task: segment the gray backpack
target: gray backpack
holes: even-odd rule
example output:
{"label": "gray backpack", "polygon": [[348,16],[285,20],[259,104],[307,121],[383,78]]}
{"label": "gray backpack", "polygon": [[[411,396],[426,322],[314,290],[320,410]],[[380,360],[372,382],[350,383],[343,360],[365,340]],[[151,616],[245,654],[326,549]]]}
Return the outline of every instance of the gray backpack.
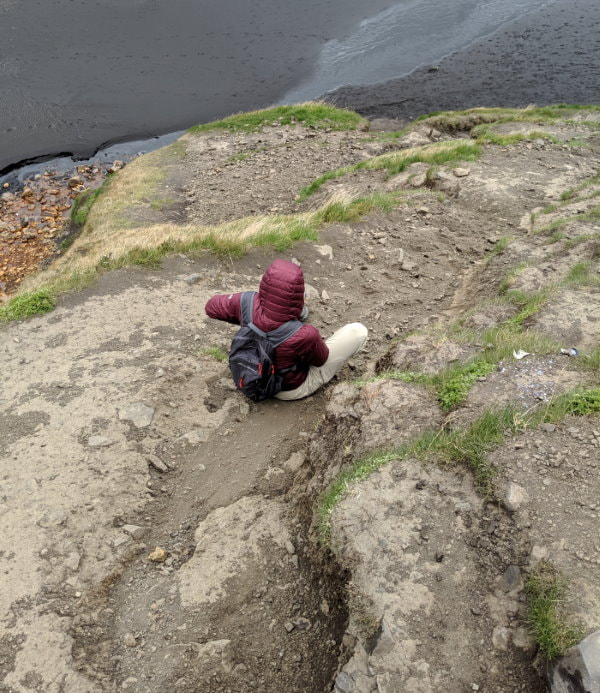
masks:
{"label": "gray backpack", "polygon": [[232,342],[229,357],[229,365],[235,386],[253,401],[259,401],[273,396],[282,390],[283,374],[295,369],[295,366],[281,370],[275,369],[275,349],[297,332],[304,324],[299,321],[288,321],[269,333],[261,330],[252,323],[252,311],[255,292],[244,292],[241,297],[241,325]]}

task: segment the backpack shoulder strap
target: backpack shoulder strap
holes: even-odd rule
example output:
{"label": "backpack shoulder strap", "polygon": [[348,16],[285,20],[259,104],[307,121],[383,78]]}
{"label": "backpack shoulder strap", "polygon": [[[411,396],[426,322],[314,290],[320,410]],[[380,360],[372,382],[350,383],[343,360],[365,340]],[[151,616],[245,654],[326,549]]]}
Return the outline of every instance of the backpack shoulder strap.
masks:
{"label": "backpack shoulder strap", "polygon": [[292,320],[281,325],[274,330],[268,333],[268,338],[274,348],[278,347],[295,334],[303,327],[304,323],[296,320]]}
{"label": "backpack shoulder strap", "polygon": [[252,318],[254,298],[257,292],[251,291],[247,292],[243,292],[241,296],[241,326],[250,326],[252,323]]}

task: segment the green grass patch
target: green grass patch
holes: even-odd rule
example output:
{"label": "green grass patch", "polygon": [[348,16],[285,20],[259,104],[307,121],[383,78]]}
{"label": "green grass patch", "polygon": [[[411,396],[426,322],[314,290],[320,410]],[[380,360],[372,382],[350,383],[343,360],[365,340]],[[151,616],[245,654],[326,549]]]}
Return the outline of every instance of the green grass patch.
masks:
{"label": "green grass patch", "polygon": [[224,351],[221,347],[215,346],[217,347],[207,347],[199,350],[198,353],[199,356],[204,356],[211,357],[220,362],[227,362],[229,358],[228,353]]}
{"label": "green grass patch", "polygon": [[578,287],[589,287],[600,286],[600,276],[597,263],[590,261],[582,261],[575,264],[569,271],[563,282],[567,285]]}
{"label": "green grass patch", "polygon": [[[509,122],[529,122],[541,124],[551,124],[559,122],[569,122],[569,116],[581,111],[598,111],[598,106],[592,106],[560,104],[553,106],[518,108],[475,108],[458,111],[437,111],[418,117],[414,123],[424,123],[443,130],[466,130],[481,124],[497,124]],[[580,125],[585,124],[572,121]]]}
{"label": "green grass patch", "polygon": [[575,222],[584,222],[588,221],[597,222],[600,217],[600,206],[595,206],[587,212],[583,214],[572,215],[559,219],[554,220],[550,223],[535,230],[534,234],[551,234],[566,225]]}
{"label": "green grass patch", "polygon": [[503,134],[495,132],[490,125],[482,125],[474,128],[472,132],[473,136],[476,137],[478,143],[483,144],[493,144],[501,146],[509,146],[525,140],[541,139],[550,141],[555,144],[560,143],[557,137],[543,131],[535,130],[521,133]]}
{"label": "green grass patch", "polygon": [[70,212],[70,218],[73,223],[79,227],[83,227],[86,221],[91,208],[97,198],[107,190],[110,178],[114,174],[109,174],[105,179],[100,187],[94,190],[89,189],[84,191],[74,199]]}
{"label": "green grass patch", "polygon": [[299,123],[306,127],[337,130],[352,130],[365,126],[367,121],[355,112],[334,107],[324,103],[313,102],[297,105],[284,106],[233,115],[224,119],[190,127],[189,132],[196,134],[217,130],[222,130],[230,132],[249,132],[256,131],[267,125],[289,125]]}
{"label": "green grass patch", "polygon": [[412,164],[421,162],[438,166],[457,161],[474,161],[481,155],[481,147],[476,143],[465,143],[461,142],[443,146],[430,145],[423,147],[418,153],[408,154],[400,152],[385,154],[347,166],[326,172],[301,189],[298,195],[298,201],[302,202],[314,194],[328,181],[362,170],[385,170],[388,178],[404,171]]}
{"label": "green grass patch", "polygon": [[320,497],[316,511],[320,539],[325,543],[329,543],[331,536],[331,516],[335,508],[353,485],[367,478],[374,472],[392,461],[413,458],[424,462],[436,460],[443,464],[464,463],[473,471],[480,490],[486,495],[492,494],[492,484],[496,471],[485,459],[486,453],[502,442],[505,432],[510,429],[515,430],[517,422],[514,412],[510,407],[502,410],[486,412],[470,426],[463,430],[451,431],[443,430],[426,432],[416,439],[393,450],[378,452],[357,461],[348,469],[340,473],[336,479]]}
{"label": "green grass patch", "polygon": [[524,350],[537,355],[556,353],[560,347],[559,343],[543,334],[532,330],[523,330],[521,323],[512,318],[499,327],[488,330],[478,337],[470,330],[460,332],[460,328],[456,327],[452,336],[457,341],[468,343],[480,338],[488,347],[465,363],[452,365],[438,373],[429,374],[412,371],[387,371],[368,379],[355,381],[356,386],[362,387],[370,383],[394,380],[423,385],[432,391],[444,411],[449,411],[463,402],[476,382],[494,371],[502,360],[512,358],[513,351]]}
{"label": "green grass patch", "polygon": [[528,578],[526,588],[528,599],[528,619],[529,627],[543,656],[549,660],[554,660],[563,654],[566,650],[579,642],[584,634],[583,628],[578,625],[571,624],[563,610],[563,606],[567,592],[566,582],[554,567],[547,562],[542,562]]}
{"label": "green grass patch", "polygon": [[485,260],[486,264],[490,262],[492,258],[503,253],[512,240],[512,236],[504,236],[497,241],[487,255]]}
{"label": "green grass patch", "polygon": [[41,314],[49,312],[53,310],[55,306],[55,298],[49,290],[40,290],[34,292],[26,293],[16,296],[0,307],[0,322],[5,322],[24,319],[37,314]]}
{"label": "green grass patch", "polygon": [[438,391],[438,399],[442,408],[447,411],[451,409],[466,399],[469,392],[472,387],[479,378],[484,377],[496,369],[496,364],[483,360],[475,360],[463,366],[458,366],[451,370],[444,373],[441,385]]}
{"label": "green grass patch", "polygon": [[320,538],[325,543],[329,543],[331,536],[331,516],[335,508],[355,483],[362,481],[386,464],[396,460],[415,458],[423,462],[436,462],[440,464],[465,464],[474,475],[479,490],[485,497],[492,498],[494,494],[493,486],[497,471],[488,459],[488,454],[503,443],[507,434],[513,434],[546,422],[557,423],[568,416],[587,416],[600,414],[600,387],[569,393],[556,398],[541,408],[523,413],[511,406],[486,411],[470,425],[463,429],[428,431],[415,439],[395,449],[374,453],[353,463],[349,468],[341,472],[320,497],[316,510]]}

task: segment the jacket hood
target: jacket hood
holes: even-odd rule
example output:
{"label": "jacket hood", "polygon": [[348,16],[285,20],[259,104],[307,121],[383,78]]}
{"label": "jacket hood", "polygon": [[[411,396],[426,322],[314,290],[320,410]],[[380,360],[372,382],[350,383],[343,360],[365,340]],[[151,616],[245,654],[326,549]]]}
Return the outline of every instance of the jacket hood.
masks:
{"label": "jacket hood", "polygon": [[280,324],[287,321],[299,319],[304,303],[304,280],[302,268],[289,261],[277,259],[266,270],[261,280],[259,290],[259,298],[261,313],[269,321]]}

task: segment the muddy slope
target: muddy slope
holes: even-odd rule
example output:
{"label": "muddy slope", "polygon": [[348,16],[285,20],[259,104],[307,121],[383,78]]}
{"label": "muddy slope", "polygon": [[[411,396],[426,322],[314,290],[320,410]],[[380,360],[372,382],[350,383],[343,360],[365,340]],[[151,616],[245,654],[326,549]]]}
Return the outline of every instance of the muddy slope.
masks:
{"label": "muddy slope", "polygon": [[[329,224],[317,242],[302,241],[285,254],[256,249],[242,259],[173,257],[155,272],[127,270],[107,274],[86,292],[66,298],[52,314],[0,327],[4,379],[0,407],[2,564],[0,690],[11,691],[317,691],[478,690],[544,690],[532,662],[536,651],[525,627],[523,585],[532,561],[563,551],[556,564],[568,576],[584,563],[582,575],[597,578],[596,553],[570,537],[579,519],[572,503],[523,505],[511,511],[484,498],[466,467],[423,467],[414,459],[396,459],[345,494],[332,514],[331,543],[320,543],[314,511],[320,495],[339,473],[375,450],[403,445],[427,429],[466,425],[493,401],[516,401],[523,409],[597,378],[578,361],[547,354],[501,364],[448,416],[429,389],[417,384],[381,379],[365,385],[382,356],[398,370],[437,370],[484,350],[483,330],[514,314],[516,307],[497,302],[472,311],[482,300],[495,298],[509,270],[527,261],[552,285],[569,274],[571,261],[597,263],[594,247],[574,239],[597,231],[593,217],[573,221],[561,239],[531,232],[547,220],[530,212],[560,201],[560,194],[597,174],[600,159],[596,130],[571,123],[552,138],[485,147],[480,160],[441,167],[441,177],[420,179],[417,170],[392,184],[407,191],[406,203],[355,222]],[[309,302],[312,322],[326,334],[345,322],[360,320],[370,328],[370,342],[326,392],[304,402],[248,405],[231,386],[226,367],[205,350],[228,345],[234,329],[207,321],[201,308],[211,294],[254,288],[266,265],[277,255],[297,260],[315,291]],[[390,143],[275,126],[256,136],[204,135],[188,148],[179,172],[177,195],[164,209],[148,206],[156,217],[213,222],[271,209],[293,209],[299,188],[328,169],[415,144],[414,135]],[[579,480],[592,485],[597,436],[592,420],[577,419],[521,442],[508,436],[504,444],[520,451],[512,466],[502,466],[508,455],[496,448],[498,498],[510,481],[537,498],[530,460],[546,468],[544,489]],[[574,339],[580,330],[583,354],[599,341],[594,322],[584,323],[582,305],[595,299],[595,287],[562,286],[529,322],[552,335]],[[390,192],[382,171],[364,171],[329,183],[300,209],[314,207],[332,193]],[[473,326],[472,340],[455,341],[443,330],[461,316]],[[423,140],[468,139],[469,131],[422,130]],[[502,236],[514,237],[501,253],[489,253]],[[545,447],[566,464],[547,467]],[[232,199],[229,187],[237,182],[249,193]],[[570,473],[574,448],[586,462]],[[594,515],[592,486],[585,511]],[[575,585],[572,603],[584,604]],[[263,199],[265,184],[277,201]],[[576,217],[566,204],[558,213]],[[512,281],[528,279],[522,268]],[[323,152],[332,147],[331,167]]]}

